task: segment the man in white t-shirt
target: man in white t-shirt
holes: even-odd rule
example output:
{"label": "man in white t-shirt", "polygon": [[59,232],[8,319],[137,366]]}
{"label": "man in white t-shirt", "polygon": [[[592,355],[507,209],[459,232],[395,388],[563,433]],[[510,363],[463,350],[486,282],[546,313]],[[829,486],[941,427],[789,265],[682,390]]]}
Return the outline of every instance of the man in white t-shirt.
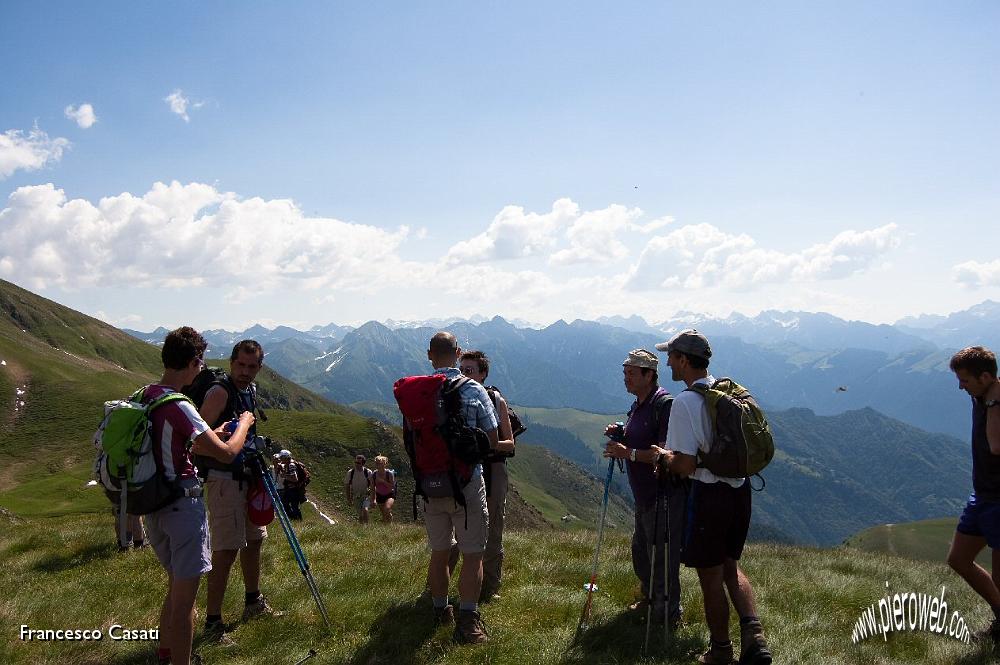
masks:
{"label": "man in white t-shirt", "polygon": [[369,521],[369,510],[372,503],[372,497],[374,493],[374,472],[366,466],[366,456],[357,453],[354,466],[346,472],[344,481],[345,495],[349,504],[353,505],[358,515],[359,522],[366,525]]}
{"label": "man in white t-shirt", "polygon": [[[729,606],[726,589],[740,618],[741,632],[740,665],[769,665],[772,661],[757,613],[751,583],[737,564],[742,553],[750,522],[751,504],[749,483],[745,478],[720,478],[698,464],[698,453],[709,451],[712,441],[712,424],[704,398],[697,392],[685,389],[674,398],[667,437],[667,448],[661,462],[670,472],[693,479],[688,502],[688,521],[682,558],[685,565],[696,569],[703,594],[706,619],[711,635],[711,647],[697,660],[708,665],[729,664],[733,658],[733,646],[728,632]],[[694,329],[679,332],[667,342],[655,345],[658,350],[667,352],[672,381],[683,381],[689,388],[696,383],[714,384],[715,379],[708,372],[711,347],[706,337]]]}

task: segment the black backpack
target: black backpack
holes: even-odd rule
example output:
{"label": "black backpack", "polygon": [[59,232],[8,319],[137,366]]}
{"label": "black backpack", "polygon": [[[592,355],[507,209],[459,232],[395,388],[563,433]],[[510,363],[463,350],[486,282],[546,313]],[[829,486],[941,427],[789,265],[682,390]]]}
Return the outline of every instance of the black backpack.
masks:
{"label": "black backpack", "polygon": [[[239,396],[237,387],[223,368],[205,367],[190,384],[184,387],[181,392],[191,398],[196,407],[200,410],[207,394],[212,387],[221,386],[227,391],[227,405],[215,423],[208,423],[213,429],[230,419],[235,418],[245,410]],[[225,464],[211,457],[195,454],[194,459],[200,478],[205,479],[209,470],[217,470],[231,473],[234,480],[244,480],[252,475],[247,468],[241,452],[231,463]]]}

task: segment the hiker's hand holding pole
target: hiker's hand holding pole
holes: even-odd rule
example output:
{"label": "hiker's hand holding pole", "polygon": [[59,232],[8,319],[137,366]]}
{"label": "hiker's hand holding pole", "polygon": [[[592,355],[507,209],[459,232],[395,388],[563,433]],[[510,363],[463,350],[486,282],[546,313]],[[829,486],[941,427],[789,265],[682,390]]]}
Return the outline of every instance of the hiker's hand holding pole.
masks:
{"label": "hiker's hand holding pole", "polygon": [[629,449],[623,444],[608,440],[603,456],[603,457],[617,459],[627,459],[629,456]]}

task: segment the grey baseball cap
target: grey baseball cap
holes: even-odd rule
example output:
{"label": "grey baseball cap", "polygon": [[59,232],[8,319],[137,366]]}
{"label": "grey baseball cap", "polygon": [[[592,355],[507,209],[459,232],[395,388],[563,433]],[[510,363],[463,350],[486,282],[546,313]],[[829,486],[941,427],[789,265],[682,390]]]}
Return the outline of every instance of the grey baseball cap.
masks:
{"label": "grey baseball cap", "polygon": [[655,370],[657,369],[658,359],[654,353],[644,349],[635,349],[630,351],[622,366],[631,366]]}
{"label": "grey baseball cap", "polygon": [[712,352],[708,339],[702,334],[694,329],[685,329],[676,334],[666,342],[656,344],[656,350],[669,352],[676,351],[695,356],[708,360],[711,358]]}

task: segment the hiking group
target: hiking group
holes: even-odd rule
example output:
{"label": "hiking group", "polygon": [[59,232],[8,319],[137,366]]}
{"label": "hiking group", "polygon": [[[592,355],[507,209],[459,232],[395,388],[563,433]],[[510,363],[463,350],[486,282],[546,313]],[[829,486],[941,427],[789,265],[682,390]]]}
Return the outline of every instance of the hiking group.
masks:
{"label": "hiking group", "polygon": [[[280,616],[261,594],[261,550],[275,509],[283,519],[299,517],[310,472],[285,449],[275,455],[269,470],[260,451],[270,441],[256,435],[257,398],[254,381],[265,356],[259,343],[246,339],[233,346],[228,372],[205,368],[206,340],[189,326],[168,332],[161,350],[163,376],[125,400],[105,403],[105,418],[94,439],[100,450],[94,472],[115,505],[121,547],[150,545],[167,573],[168,582],[160,616],[158,657],[161,663],[190,663],[197,593],[202,575],[209,575],[204,635],[212,641],[229,642],[221,611],[231,569],[238,556],[245,594],[241,622],[260,616]],[[667,636],[684,621],[679,572],[681,563],[697,572],[711,642],[697,662],[712,665],[733,663],[736,651],[729,634],[730,604],[740,624],[739,664],[768,664],[772,658],[757,611],[752,584],[739,565],[751,520],[751,477],[772,459],[773,445],[764,415],[748,392],[729,378],[717,379],[708,372],[712,351],[706,336],[689,328],[658,345],[674,380],[685,385],[675,397],[659,384],[659,357],[646,349],[632,349],[622,363],[625,390],[635,398],[625,421],[607,425],[604,456],[610,459],[604,504],[615,464],[624,465],[635,502],[631,557],[641,596],[628,610],[648,626],[663,625]],[[414,518],[419,496],[430,553],[426,584],[436,622],[454,625],[455,641],[480,645],[489,639],[479,604],[499,598],[504,557],[503,534],[508,479],[506,464],[524,427],[499,390],[486,384],[491,361],[480,351],[463,352],[453,334],[441,331],[431,338],[427,354],[432,373],[401,378],[392,388],[403,417],[403,441],[414,476]],[[947,562],[991,607],[995,619],[981,637],[1000,643],[1000,446],[1000,388],[995,354],[980,346],[964,348],[952,357],[950,367],[972,400],[973,490],[954,535]],[[374,471],[360,453],[345,477],[346,498],[366,523],[372,502],[379,506],[383,522],[390,522],[397,491],[396,474],[383,454],[376,457]],[[281,522],[325,620],[325,609],[289,526]],[[451,604],[447,590],[460,555],[457,608]],[[987,545],[994,556],[992,575],[974,561]],[[599,533],[590,593],[594,591],[602,528]]]}

